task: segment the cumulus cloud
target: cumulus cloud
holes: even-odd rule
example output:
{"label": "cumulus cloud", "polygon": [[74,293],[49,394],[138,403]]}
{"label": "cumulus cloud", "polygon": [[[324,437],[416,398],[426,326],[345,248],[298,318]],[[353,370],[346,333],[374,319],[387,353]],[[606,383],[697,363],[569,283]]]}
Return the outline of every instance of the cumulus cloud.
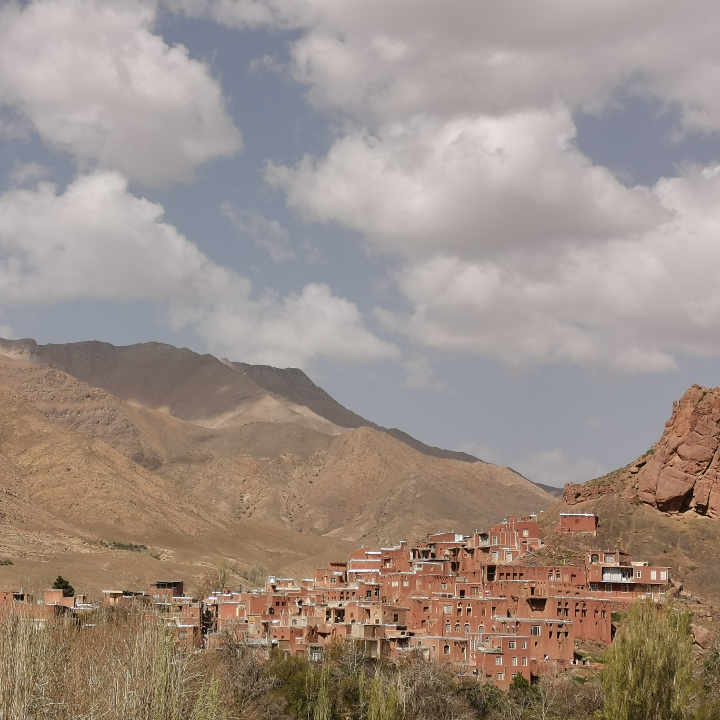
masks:
{"label": "cumulus cloud", "polygon": [[[720,355],[720,296],[712,275],[718,256],[720,186],[715,168],[692,169],[648,187],[626,187],[608,169],[594,165],[577,149],[572,114],[579,108],[598,110],[616,101],[618,91],[655,98],[680,112],[685,130],[720,130],[720,101],[712,89],[720,79],[720,50],[707,20],[720,12],[715,4],[700,0],[669,9],[659,0],[634,3],[542,0],[531,6],[512,0],[490,11],[461,1],[307,0],[285,19],[303,28],[292,49],[295,74],[319,106],[341,110],[347,123],[324,157],[306,157],[295,166],[268,165],[265,179],[286,194],[288,204],[313,222],[335,222],[355,230],[371,249],[397,257],[402,267],[390,273],[407,312],[377,310],[383,325],[422,346],[494,356],[509,364],[559,362],[637,372],[671,370],[680,355]],[[271,0],[275,12],[282,12],[281,0]]]}
{"label": "cumulus cloud", "polygon": [[205,16],[232,27],[294,27],[302,30],[292,49],[295,76],[310,88],[311,96],[319,105],[337,107],[367,121],[384,122],[425,112],[449,116],[468,113],[502,114],[534,107],[547,107],[560,100],[572,107],[596,108],[608,102],[619,87],[681,106],[686,126],[703,129],[720,129],[720,99],[714,90],[720,77],[720,51],[714,30],[720,10],[712,0],[696,0],[670,5],[662,0],[612,1],[600,3],[589,0],[538,0],[530,5],[522,0],[508,0],[489,9],[485,4],[469,4],[464,0],[395,0],[391,3],[381,0],[163,0],[170,7],[194,16]]}
{"label": "cumulus cloud", "polygon": [[442,122],[420,117],[407,124],[384,126],[378,134],[356,132],[337,141],[322,159],[306,157],[294,168],[270,165],[265,173],[270,183],[285,190],[289,205],[317,221],[336,221],[365,234],[376,247],[411,256],[440,249],[475,256],[516,246],[543,246],[546,252],[550,243],[581,243],[640,231],[653,226],[666,214],[658,201],[646,188],[627,189],[605,168],[593,166],[574,145],[575,125],[565,109],[537,111],[499,117],[469,116]]}
{"label": "cumulus cloud", "polygon": [[0,98],[27,118],[43,140],[74,155],[81,165],[119,170],[131,178],[150,185],[188,180],[197,166],[216,157],[232,154],[242,148],[241,136],[227,112],[220,88],[205,64],[191,58],[184,46],[169,46],[152,31],[155,15],[153,6],[140,0],[38,0],[25,4],[10,2],[0,9]]}
{"label": "cumulus cloud", "polygon": [[239,209],[228,203],[223,203],[222,212],[230,221],[240,236],[251,239],[255,246],[267,253],[272,260],[277,263],[287,262],[296,259],[296,254],[290,243],[290,234],[286,227],[276,220],[270,219],[258,213]]}
{"label": "cumulus cloud", "polygon": [[360,361],[395,357],[395,347],[372,334],[357,307],[322,285],[307,285],[300,293],[283,297],[266,290],[255,291],[246,278],[213,262],[163,218],[163,207],[129,193],[126,179],[116,173],[99,172],[78,178],[62,192],[48,182],[33,189],[15,189],[0,196],[0,300],[1,304],[54,302],[76,298],[147,299],[158,301],[177,327],[190,327],[215,351],[245,359],[284,364],[304,364],[319,356]]}
{"label": "cumulus cloud", "polygon": [[669,215],[667,219],[650,230],[586,247],[570,247],[552,254],[546,262],[529,252],[523,257],[512,255],[485,260],[470,260],[447,254],[408,263],[396,274],[398,287],[413,307],[408,314],[378,313],[385,326],[407,334],[419,343],[439,348],[487,354],[514,365],[529,362],[568,362],[585,366],[607,366],[628,372],[661,371],[673,368],[680,354],[720,356],[720,287],[714,277],[720,254],[720,167],[690,170],[685,176],[659,181],[652,191]]}

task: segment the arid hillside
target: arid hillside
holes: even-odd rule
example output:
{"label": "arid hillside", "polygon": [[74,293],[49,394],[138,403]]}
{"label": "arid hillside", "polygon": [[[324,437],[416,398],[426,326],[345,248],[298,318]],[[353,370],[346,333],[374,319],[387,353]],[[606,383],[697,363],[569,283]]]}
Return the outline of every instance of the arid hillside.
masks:
{"label": "arid hillside", "polygon": [[155,343],[120,348],[101,343],[39,346],[32,341],[0,341],[0,563],[2,584],[43,585],[59,573],[69,575],[79,587],[142,586],[155,577],[177,575],[196,582],[211,568],[224,564],[241,577],[256,573],[260,566],[279,573],[303,573],[357,545],[415,537],[442,526],[470,531],[513,512],[537,511],[549,505],[553,497],[512,470],[428,446],[368,422],[338,404],[302,372],[234,363]]}
{"label": "arid hillside", "polygon": [[675,404],[660,439],[650,450],[627,466],[583,484],[566,485],[562,499],[544,512],[543,521],[548,530],[554,527],[561,512],[595,511],[601,517],[597,538],[579,537],[572,540],[555,534],[550,544],[559,552],[587,549],[591,545],[607,547],[622,546],[639,558],[674,567],[676,578],[694,595],[720,604],[720,388],[709,389],[694,385]]}

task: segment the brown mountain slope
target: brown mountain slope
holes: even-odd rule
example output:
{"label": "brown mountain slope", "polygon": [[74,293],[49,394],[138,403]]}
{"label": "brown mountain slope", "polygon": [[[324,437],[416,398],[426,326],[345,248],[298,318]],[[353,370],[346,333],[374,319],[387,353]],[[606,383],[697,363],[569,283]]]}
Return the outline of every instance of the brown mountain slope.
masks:
{"label": "brown mountain slope", "polygon": [[[551,496],[510,470],[481,462],[466,462],[429,456],[372,427],[343,428],[292,399],[272,394],[248,376],[235,383],[239,371],[211,358],[154,344],[140,346],[128,355],[122,347],[115,356],[106,345],[82,344],[82,358],[53,345],[52,355],[83,377],[76,377],[42,360],[32,342],[5,344],[0,359],[0,391],[5,399],[0,417],[0,450],[7,459],[0,477],[0,491],[24,493],[7,498],[7,521],[0,523],[0,548],[16,565],[0,567],[0,578],[37,577],[59,563],[95,587],[114,571],[125,584],[144,582],[159,574],[198,576],[206,565],[228,560],[241,571],[259,563],[277,572],[304,572],[334,556],[343,556],[351,544],[416,536],[441,525],[470,530],[512,512],[535,511],[550,504]],[[117,542],[148,546],[132,553],[107,547]],[[170,367],[165,373],[162,361],[169,358]]]}
{"label": "brown mountain slope", "polygon": [[572,484],[565,487],[562,500],[544,512],[543,521],[549,530],[555,526],[560,512],[596,511],[600,518],[599,538],[579,537],[573,540],[555,536],[557,546],[587,548],[591,545],[623,546],[643,560],[674,566],[676,577],[697,596],[720,603],[720,388],[709,389],[694,385],[675,404],[661,438],[647,453],[625,467],[581,485]]}
{"label": "brown mountain slope", "polygon": [[334,425],[342,428],[372,427],[388,433],[425,454],[473,462],[479,461],[469,454],[427,445],[396,428],[384,428],[365,419],[341,405],[299,369],[221,361],[214,357],[159,343],[149,343],[120,347],[95,341],[78,343],[39,345],[33,340],[6,341],[0,339],[0,350],[21,354],[60,369],[92,386],[100,387],[125,400],[139,402],[149,407],[165,409],[174,416],[202,424],[227,424],[233,422],[247,422],[252,418],[259,420],[278,414],[290,422],[300,422],[329,432]]}

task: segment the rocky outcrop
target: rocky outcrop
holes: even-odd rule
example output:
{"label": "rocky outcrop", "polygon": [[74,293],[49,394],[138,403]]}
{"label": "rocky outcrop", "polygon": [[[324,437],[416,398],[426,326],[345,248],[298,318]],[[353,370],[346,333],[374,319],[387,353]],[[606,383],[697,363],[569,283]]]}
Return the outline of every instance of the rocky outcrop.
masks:
{"label": "rocky outcrop", "polygon": [[636,461],[607,475],[582,484],[571,484],[564,486],[563,503],[570,505],[596,500],[605,495],[611,494],[651,505],[664,512],[681,512],[690,511],[720,519],[720,387],[711,389],[693,385],[673,407],[673,411],[657,444]]}
{"label": "rocky outcrop", "polygon": [[674,406],[672,415],[666,424],[664,432],[645,465],[637,474],[634,488],[639,499],[664,511],[678,511],[693,510],[699,514],[720,517],[720,388],[709,389],[694,384]]}

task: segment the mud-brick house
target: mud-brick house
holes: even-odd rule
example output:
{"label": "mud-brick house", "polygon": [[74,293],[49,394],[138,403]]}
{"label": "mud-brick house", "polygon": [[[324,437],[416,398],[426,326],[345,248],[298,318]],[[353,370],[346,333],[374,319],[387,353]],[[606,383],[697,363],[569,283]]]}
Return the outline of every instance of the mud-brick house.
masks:
{"label": "mud-brick house", "polygon": [[559,529],[561,533],[597,535],[598,517],[595,513],[560,513]]}

